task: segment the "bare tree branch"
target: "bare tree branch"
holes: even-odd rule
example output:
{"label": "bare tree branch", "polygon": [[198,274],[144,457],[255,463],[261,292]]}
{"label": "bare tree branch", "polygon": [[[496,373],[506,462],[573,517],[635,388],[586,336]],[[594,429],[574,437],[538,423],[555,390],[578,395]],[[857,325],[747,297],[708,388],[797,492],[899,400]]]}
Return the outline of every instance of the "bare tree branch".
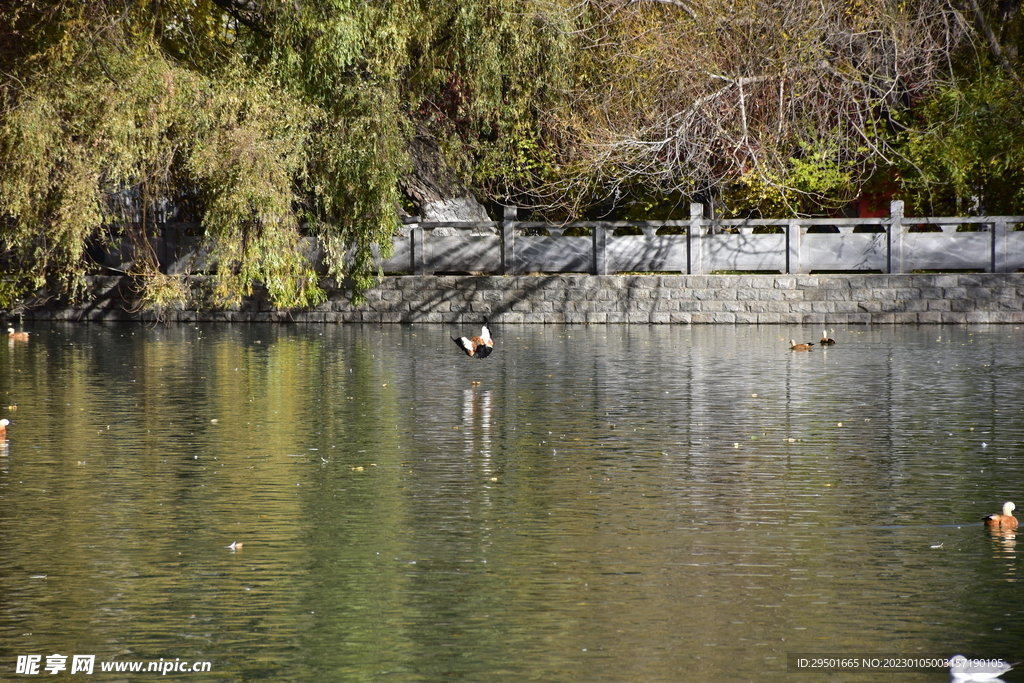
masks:
{"label": "bare tree branch", "polygon": [[[790,179],[795,160],[818,158],[820,163],[852,178],[866,175],[880,155],[890,153],[885,133],[890,124],[890,112],[907,106],[943,82],[951,82],[952,54],[967,34],[963,20],[947,0],[919,0],[901,5],[873,4],[856,13],[839,0],[695,0],[686,6],[690,17],[716,17],[713,22],[671,18],[654,8],[659,4],[678,4],[673,0],[592,0],[595,16],[614,17],[594,27],[591,52],[608,76],[577,92],[568,108],[551,114],[565,131],[564,164],[577,169],[578,183],[616,186],[633,183],[690,196],[703,192],[719,192],[745,177],[799,191]],[[547,189],[554,196],[566,187]]]}
{"label": "bare tree branch", "polygon": [[1016,79],[1017,75],[1001,46],[1000,42],[987,18],[976,0],[968,0],[969,6],[975,20],[976,26],[985,38],[988,44],[993,57],[1000,65],[1007,74]]}
{"label": "bare tree branch", "polygon": [[255,0],[213,0],[213,2],[241,24],[263,36],[268,36],[269,32],[265,23],[264,7]]}
{"label": "bare tree branch", "polygon": [[683,3],[678,0],[632,0],[635,2],[654,2],[674,6],[679,8],[691,16],[691,18],[696,19],[698,14],[688,5]]}

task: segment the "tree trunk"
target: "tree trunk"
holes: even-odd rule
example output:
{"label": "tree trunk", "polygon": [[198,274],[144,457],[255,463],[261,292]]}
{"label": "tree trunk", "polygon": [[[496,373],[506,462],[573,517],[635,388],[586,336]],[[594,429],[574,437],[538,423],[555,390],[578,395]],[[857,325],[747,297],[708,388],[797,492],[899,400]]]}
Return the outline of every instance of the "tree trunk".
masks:
{"label": "tree trunk", "polygon": [[461,221],[485,221],[489,220],[485,209],[459,180],[434,140],[422,124],[417,127],[417,134],[411,143],[412,168],[405,181],[404,192],[413,200],[423,221],[428,222]]}

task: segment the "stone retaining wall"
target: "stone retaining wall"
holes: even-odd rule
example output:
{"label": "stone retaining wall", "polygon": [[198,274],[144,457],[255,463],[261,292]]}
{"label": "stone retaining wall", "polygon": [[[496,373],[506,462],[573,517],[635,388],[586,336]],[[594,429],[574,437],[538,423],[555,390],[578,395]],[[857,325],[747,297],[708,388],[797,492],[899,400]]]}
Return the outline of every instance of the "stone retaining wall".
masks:
{"label": "stone retaining wall", "polygon": [[[346,289],[329,288],[329,301],[311,310],[275,311],[260,294],[229,311],[164,311],[160,319],[168,321],[284,322],[461,323],[487,319],[504,323],[818,324],[973,323],[1024,323],[1024,273],[865,275],[667,275],[610,276],[574,275],[526,276],[389,276],[366,294],[365,304],[351,305]],[[67,308],[53,304],[27,310],[24,318],[39,320],[153,320],[156,315],[133,313],[129,283],[125,278],[95,277],[92,303]]]}

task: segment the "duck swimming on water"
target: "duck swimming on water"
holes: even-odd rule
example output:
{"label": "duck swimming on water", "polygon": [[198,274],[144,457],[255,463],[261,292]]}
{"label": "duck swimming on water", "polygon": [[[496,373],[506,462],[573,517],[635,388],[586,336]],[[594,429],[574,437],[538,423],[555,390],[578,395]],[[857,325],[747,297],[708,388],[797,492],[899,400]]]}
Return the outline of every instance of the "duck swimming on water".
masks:
{"label": "duck swimming on water", "polygon": [[1010,530],[1018,529],[1018,521],[1012,514],[1016,505],[1012,502],[1005,502],[1002,509],[1002,514],[991,514],[983,517],[986,527],[991,529]]}
{"label": "duck swimming on water", "polygon": [[470,338],[464,337],[457,338],[450,337],[468,356],[480,359],[485,358],[493,351],[494,342],[490,335],[487,325],[487,320],[485,319],[479,336]]}
{"label": "duck swimming on water", "polygon": [[29,337],[29,332],[16,332],[13,327],[8,327],[8,336],[10,340],[17,341],[28,341]]}
{"label": "duck swimming on water", "polygon": [[822,338],[819,343],[822,345],[831,345],[836,343],[834,339],[828,337],[827,330],[823,330],[823,334]]}
{"label": "duck swimming on water", "polygon": [[811,351],[814,343],[804,343],[796,344],[795,340],[791,340],[791,351]]}

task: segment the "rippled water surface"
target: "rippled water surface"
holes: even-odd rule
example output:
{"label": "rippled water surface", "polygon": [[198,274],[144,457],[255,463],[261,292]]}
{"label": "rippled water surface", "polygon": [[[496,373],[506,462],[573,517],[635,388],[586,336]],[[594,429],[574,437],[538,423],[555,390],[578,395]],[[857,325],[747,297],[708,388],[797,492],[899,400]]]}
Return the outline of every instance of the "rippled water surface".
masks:
{"label": "rippled water surface", "polygon": [[169,675],[202,681],[947,681],[945,673],[814,674],[786,671],[792,653],[997,656],[1024,659],[1024,583],[1015,537],[988,535],[978,519],[1011,499],[1024,506],[1024,331],[1019,327],[854,327],[831,330],[835,347],[791,354],[788,339],[817,340],[821,329],[771,326],[495,326],[496,351],[485,361],[461,356],[448,334],[475,331],[436,326],[57,326],[32,328],[31,342],[0,346],[0,413],[12,422],[0,451],[0,680],[14,679],[18,655],[95,654],[98,680],[127,680],[125,674],[99,673],[100,661],[209,661],[210,673]]}

